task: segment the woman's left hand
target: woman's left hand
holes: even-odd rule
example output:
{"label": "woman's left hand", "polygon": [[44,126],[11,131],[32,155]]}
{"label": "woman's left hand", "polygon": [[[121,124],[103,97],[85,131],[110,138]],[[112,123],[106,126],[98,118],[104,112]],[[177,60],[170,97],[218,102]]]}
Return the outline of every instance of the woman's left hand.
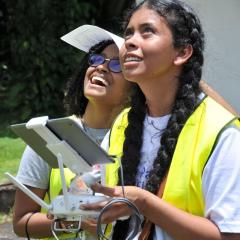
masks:
{"label": "woman's left hand", "polygon": [[[112,205],[109,209],[105,211],[102,217],[102,223],[107,223],[105,224],[111,223],[122,217],[129,216],[132,214],[131,209],[128,208],[126,204],[122,203],[117,203]],[[125,186],[124,189],[125,197],[138,207],[138,208],[141,213],[141,208],[143,205],[145,194],[148,193],[148,192],[140,188],[133,186]],[[101,193],[110,197],[123,197],[122,187],[118,186],[112,188],[110,187],[106,187],[102,185],[97,183],[92,186],[92,189],[96,192]],[[104,202],[100,202],[89,204],[87,204],[81,205],[81,209],[88,210],[101,210],[107,203],[105,200]]]}

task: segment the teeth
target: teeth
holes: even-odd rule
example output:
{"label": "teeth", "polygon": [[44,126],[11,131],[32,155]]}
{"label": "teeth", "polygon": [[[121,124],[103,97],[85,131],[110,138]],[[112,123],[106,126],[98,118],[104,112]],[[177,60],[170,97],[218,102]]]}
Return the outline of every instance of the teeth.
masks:
{"label": "teeth", "polygon": [[104,81],[106,80],[102,78],[97,76],[93,76],[91,82],[95,84],[107,86],[109,86],[108,82],[106,81]]}
{"label": "teeth", "polygon": [[125,60],[125,62],[138,61],[138,62],[141,61],[141,58],[137,57],[127,57]]}

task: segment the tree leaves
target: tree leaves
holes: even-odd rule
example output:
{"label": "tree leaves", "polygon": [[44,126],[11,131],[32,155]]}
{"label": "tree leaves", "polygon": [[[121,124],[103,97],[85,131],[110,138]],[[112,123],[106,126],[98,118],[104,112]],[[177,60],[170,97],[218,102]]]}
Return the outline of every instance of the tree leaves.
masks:
{"label": "tree leaves", "polygon": [[9,123],[25,121],[32,117],[43,115],[48,115],[54,117],[65,115],[62,103],[66,81],[73,73],[78,66],[82,53],[69,45],[61,41],[60,37],[75,28],[83,24],[95,24],[111,30],[113,24],[116,29],[120,29],[120,24],[115,24],[114,19],[121,18],[124,9],[132,4],[133,1],[114,1],[101,0],[95,1],[89,0],[40,0],[36,1],[28,0],[0,0],[1,9],[0,12],[0,29],[2,34],[1,38],[0,67],[0,121],[5,121],[7,114]]}

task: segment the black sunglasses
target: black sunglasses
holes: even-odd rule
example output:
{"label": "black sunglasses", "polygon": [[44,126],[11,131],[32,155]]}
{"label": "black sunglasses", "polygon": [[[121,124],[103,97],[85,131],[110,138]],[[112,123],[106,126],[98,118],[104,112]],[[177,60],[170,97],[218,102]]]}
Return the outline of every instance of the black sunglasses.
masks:
{"label": "black sunglasses", "polygon": [[119,59],[108,59],[104,56],[100,54],[91,54],[89,57],[88,62],[90,66],[95,67],[100,66],[98,65],[104,64],[107,60],[108,62],[108,64],[107,64],[110,71],[116,73],[120,73],[122,71]]}

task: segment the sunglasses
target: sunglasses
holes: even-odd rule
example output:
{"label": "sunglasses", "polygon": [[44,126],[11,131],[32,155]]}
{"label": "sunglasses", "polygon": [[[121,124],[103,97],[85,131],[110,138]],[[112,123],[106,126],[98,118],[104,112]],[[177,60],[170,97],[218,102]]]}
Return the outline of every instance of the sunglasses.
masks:
{"label": "sunglasses", "polygon": [[120,73],[122,71],[119,59],[108,59],[104,56],[100,54],[91,54],[89,57],[88,62],[90,66],[95,67],[100,66],[98,65],[104,64],[107,60],[108,64],[107,65],[109,70],[112,72],[116,73]]}

